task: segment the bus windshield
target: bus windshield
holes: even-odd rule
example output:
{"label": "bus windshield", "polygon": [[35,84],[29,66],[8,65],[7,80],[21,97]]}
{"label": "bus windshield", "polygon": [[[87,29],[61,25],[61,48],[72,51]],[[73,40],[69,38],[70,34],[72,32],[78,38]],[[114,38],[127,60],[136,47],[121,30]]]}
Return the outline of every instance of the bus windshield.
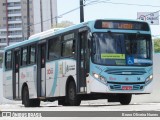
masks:
{"label": "bus windshield", "polygon": [[92,59],[94,63],[104,65],[112,65],[116,66],[123,65],[121,66],[134,65],[152,65],[152,53],[152,49],[151,36],[149,35],[140,34],[136,33],[132,34],[126,33],[114,33],[109,32],[105,33],[95,33],[93,34],[92,45]]}

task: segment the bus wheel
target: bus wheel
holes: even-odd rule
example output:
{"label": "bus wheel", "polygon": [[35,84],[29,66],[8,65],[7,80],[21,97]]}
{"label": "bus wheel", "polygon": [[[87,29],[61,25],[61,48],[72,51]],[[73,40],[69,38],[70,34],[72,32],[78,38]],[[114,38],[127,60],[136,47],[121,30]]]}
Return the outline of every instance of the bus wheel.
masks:
{"label": "bus wheel", "polygon": [[22,99],[23,100],[22,103],[23,103],[25,107],[30,107],[31,106],[31,102],[29,98],[29,94],[28,87],[26,85],[23,90],[23,94]]}
{"label": "bus wheel", "polygon": [[67,106],[67,104],[64,98],[59,100],[58,101],[58,105]]}
{"label": "bus wheel", "polygon": [[68,106],[79,106],[81,102],[81,101],[76,93],[76,86],[74,82],[72,81],[71,81],[68,86],[67,91],[67,97],[66,95],[67,99],[66,101]]}
{"label": "bus wheel", "polygon": [[30,100],[31,102],[31,106],[34,107],[39,107],[40,105],[40,100],[38,99],[34,99]]}
{"label": "bus wheel", "polygon": [[120,94],[119,96],[119,100],[122,105],[127,105],[131,102],[132,94]]}

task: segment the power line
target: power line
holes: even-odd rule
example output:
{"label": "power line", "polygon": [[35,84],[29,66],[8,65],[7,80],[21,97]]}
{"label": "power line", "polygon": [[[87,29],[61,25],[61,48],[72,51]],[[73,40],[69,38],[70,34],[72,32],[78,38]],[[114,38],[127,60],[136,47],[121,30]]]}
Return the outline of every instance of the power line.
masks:
{"label": "power line", "polygon": [[[101,0],[96,1],[96,0],[91,1],[89,0],[91,2],[87,3],[88,4],[93,5],[94,4],[103,3],[116,4],[126,5],[137,6],[151,7],[160,7],[160,6],[149,5],[145,4],[147,5],[139,4],[135,4],[127,3],[113,2],[107,2],[110,0],[103,0],[99,1]],[[88,1],[88,0],[87,0],[87,1]]]}
{"label": "power line", "polygon": [[[50,19],[55,19],[60,18],[60,17],[72,12],[80,8],[78,7],[76,8],[75,8],[60,15],[53,17],[53,18],[42,21],[42,22],[46,22],[52,20]],[[39,22],[34,24],[28,25],[27,24],[26,28],[34,25],[41,24],[41,22]]]}
{"label": "power line", "polygon": [[[110,2],[106,2],[109,0],[97,0],[99,1],[93,0],[91,2],[91,0],[87,0],[85,1],[90,1],[89,3],[85,4],[85,6],[90,5],[92,5],[102,3],[106,3],[117,4],[130,5],[142,6],[153,7],[160,7],[160,6],[146,5],[137,4],[123,3],[118,3]],[[150,14],[145,15],[145,17],[150,15],[154,13],[160,12],[160,10],[157,10],[159,11],[148,13]],[[160,15],[156,17],[157,19]],[[136,18],[139,19],[141,18]]]}
{"label": "power line", "polygon": [[[110,0],[85,0],[85,2],[90,1],[90,2],[83,5],[84,7],[87,6],[101,3],[117,4],[128,5],[133,5],[136,6],[134,5],[139,6],[156,7],[160,7],[160,6],[147,5],[135,4],[126,3],[122,3],[108,2]],[[56,19],[60,17],[70,13],[79,9],[81,7],[77,7],[64,13],[60,15],[53,17],[53,18],[42,21],[42,22],[46,22],[52,19]],[[26,28],[34,25],[41,24],[41,22],[33,24],[30,25],[27,25]],[[151,14],[154,13],[159,12],[160,10],[158,10],[158,11],[150,13],[150,14],[146,15],[147,16]]]}

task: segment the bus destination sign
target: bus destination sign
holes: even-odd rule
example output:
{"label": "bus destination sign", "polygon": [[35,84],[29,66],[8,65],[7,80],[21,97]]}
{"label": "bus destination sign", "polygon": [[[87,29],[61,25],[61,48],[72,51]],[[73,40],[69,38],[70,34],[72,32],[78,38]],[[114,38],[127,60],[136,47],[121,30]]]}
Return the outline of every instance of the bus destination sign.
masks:
{"label": "bus destination sign", "polygon": [[138,22],[134,22],[133,20],[133,22],[129,21],[110,21],[98,20],[97,22],[96,20],[95,27],[97,29],[118,29],[133,30],[138,30],[149,31],[149,27],[147,23]]}

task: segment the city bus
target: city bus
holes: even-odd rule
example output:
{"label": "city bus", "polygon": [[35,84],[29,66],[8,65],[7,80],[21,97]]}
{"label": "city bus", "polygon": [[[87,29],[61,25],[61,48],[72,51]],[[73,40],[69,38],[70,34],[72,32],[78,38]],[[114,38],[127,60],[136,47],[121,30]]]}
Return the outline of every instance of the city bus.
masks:
{"label": "city bus", "polygon": [[152,44],[151,31],[149,25],[145,21],[132,20],[98,19],[86,22],[85,22],[65,28],[57,30],[51,30],[31,36],[28,40],[6,47],[4,52],[3,77],[4,96],[9,99],[16,100],[21,100],[25,107],[35,107],[40,106],[40,101],[54,101],[58,100],[58,105],[69,106],[79,106],[82,100],[87,100],[106,99],[110,102],[120,102],[121,105],[128,105],[131,101],[132,95],[143,94],[148,94],[152,92],[153,71]]}

